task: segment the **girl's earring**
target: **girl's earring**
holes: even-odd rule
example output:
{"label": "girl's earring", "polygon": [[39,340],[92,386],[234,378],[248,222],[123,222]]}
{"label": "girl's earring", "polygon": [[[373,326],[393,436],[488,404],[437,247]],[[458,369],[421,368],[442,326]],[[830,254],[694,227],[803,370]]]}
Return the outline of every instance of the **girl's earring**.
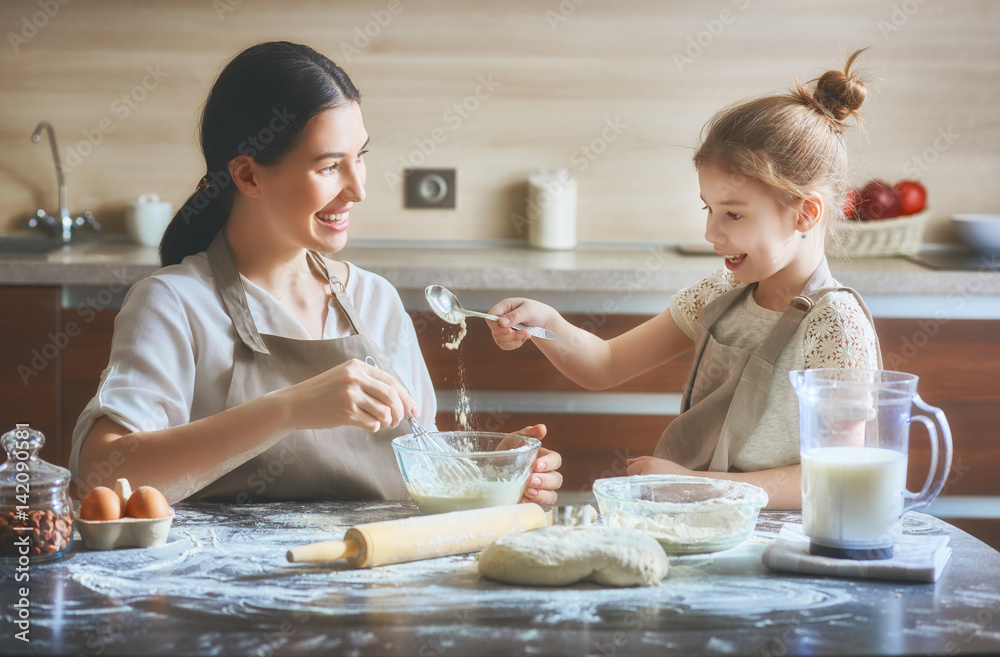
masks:
{"label": "girl's earring", "polygon": [[802,240],[805,240],[807,236],[805,232],[804,232],[800,234],[800,236]]}

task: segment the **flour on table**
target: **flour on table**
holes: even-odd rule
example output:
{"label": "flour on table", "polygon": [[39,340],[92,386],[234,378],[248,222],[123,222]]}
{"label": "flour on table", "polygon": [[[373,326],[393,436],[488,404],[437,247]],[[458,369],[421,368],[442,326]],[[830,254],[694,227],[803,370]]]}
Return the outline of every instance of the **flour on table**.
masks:
{"label": "flour on table", "polygon": [[598,526],[551,526],[503,537],[486,548],[478,557],[478,570],[487,578],[509,583],[530,585],[563,586],[586,580],[602,585],[617,586],[656,586],[668,571],[668,558],[656,540],[636,530]]}

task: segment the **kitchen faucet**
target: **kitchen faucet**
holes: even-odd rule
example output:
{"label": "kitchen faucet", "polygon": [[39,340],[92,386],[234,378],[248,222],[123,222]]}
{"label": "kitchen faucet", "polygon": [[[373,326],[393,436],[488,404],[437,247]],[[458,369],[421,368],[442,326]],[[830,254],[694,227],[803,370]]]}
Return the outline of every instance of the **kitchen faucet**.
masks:
{"label": "kitchen faucet", "polygon": [[43,130],[48,133],[56,173],[59,192],[59,217],[53,217],[40,208],[29,222],[29,227],[34,228],[40,226],[48,229],[53,236],[61,238],[63,243],[68,243],[72,240],[73,231],[85,225],[89,225],[95,230],[100,230],[100,225],[89,210],[85,211],[82,216],[73,219],[68,211],[66,186],[53,128],[47,121],[41,121],[32,135],[32,141],[36,143],[40,142]]}

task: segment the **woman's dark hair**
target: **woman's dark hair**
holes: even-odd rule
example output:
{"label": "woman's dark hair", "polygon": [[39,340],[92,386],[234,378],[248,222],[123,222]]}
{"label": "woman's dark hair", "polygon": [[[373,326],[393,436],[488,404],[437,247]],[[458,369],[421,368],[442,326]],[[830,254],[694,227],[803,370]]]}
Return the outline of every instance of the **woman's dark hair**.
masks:
{"label": "woman's dark hair", "polygon": [[233,58],[221,72],[208,97],[201,119],[201,146],[207,169],[196,190],[176,213],[166,230],[160,244],[160,256],[163,266],[179,263],[184,257],[205,250],[228,219],[236,189],[229,174],[229,162],[240,155],[249,155],[259,164],[273,164],[298,145],[303,130],[310,119],[328,109],[360,100],[360,94],[346,73],[328,58],[307,46],[286,42],[267,42],[250,47]]}

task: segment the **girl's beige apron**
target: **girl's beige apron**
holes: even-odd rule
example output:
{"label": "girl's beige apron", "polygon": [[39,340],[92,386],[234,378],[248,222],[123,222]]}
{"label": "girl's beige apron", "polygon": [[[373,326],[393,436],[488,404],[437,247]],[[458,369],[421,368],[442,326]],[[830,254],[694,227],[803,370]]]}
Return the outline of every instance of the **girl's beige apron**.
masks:
{"label": "girl's beige apron", "polygon": [[[234,499],[238,501],[305,499],[367,500],[408,498],[390,443],[392,438],[407,433],[402,424],[394,428],[385,428],[374,434],[357,427],[347,426],[331,429],[294,431],[264,452],[231,471],[195,494],[198,499]],[[329,273],[321,256],[309,253],[310,262],[329,280],[336,303],[330,303],[330,312],[343,311],[355,331],[352,335],[336,339],[300,340],[259,333],[249,309],[244,288],[224,231],[220,231],[207,250],[208,259],[227,313],[232,320],[236,332],[234,369],[225,408],[231,408],[270,392],[298,383],[354,358],[364,361],[368,357],[373,358],[377,366],[395,376],[387,357],[369,336],[355,309],[347,297],[343,283]]]}
{"label": "girl's beige apron", "polygon": [[[774,371],[774,363],[806,315],[823,296],[834,291],[847,291],[855,296],[870,323],[874,323],[865,303],[854,289],[836,286],[825,257],[811,276],[800,295],[794,298],[764,341],[753,352],[722,344],[715,339],[712,329],[719,318],[754,289],[755,285],[740,285],[707,304],[696,323],[694,364],[681,402],[681,414],[669,424],[659,440],[653,456],[670,460],[692,470],[728,472],[764,413]],[[879,368],[883,364],[876,337]]]}

